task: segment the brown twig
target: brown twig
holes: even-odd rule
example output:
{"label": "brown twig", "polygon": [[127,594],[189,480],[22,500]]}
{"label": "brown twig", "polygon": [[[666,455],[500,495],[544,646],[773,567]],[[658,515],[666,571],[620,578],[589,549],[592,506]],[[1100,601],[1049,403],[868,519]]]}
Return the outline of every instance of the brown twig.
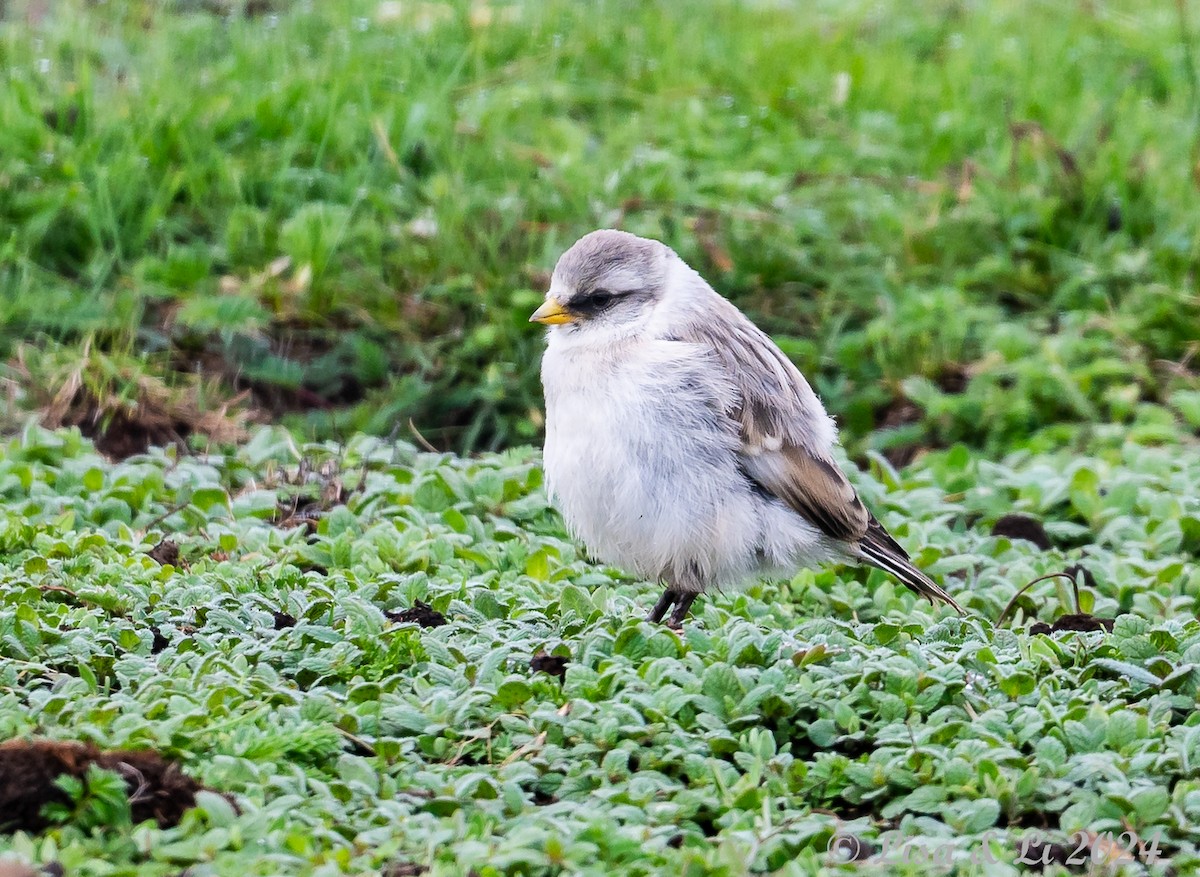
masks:
{"label": "brown twig", "polygon": [[378,754],[374,747],[361,738],[342,728],[335,726],[338,732],[357,747],[363,752],[372,757],[376,757]]}
{"label": "brown twig", "polygon": [[180,502],[171,507],[165,512],[154,519],[141,531],[144,534],[154,529],[169,517],[185,508],[190,504],[191,500],[187,499]]}
{"label": "brown twig", "polygon": [[427,440],[420,432],[415,425],[411,417],[408,421],[409,430],[417,440],[418,444],[427,451],[433,453],[442,453]]}
{"label": "brown twig", "polygon": [[[1074,579],[1071,575],[1065,572],[1056,572],[1041,576],[1031,581],[1024,586],[1011,598],[999,617],[996,623],[996,627],[1000,627],[1006,618],[1020,596],[1031,587],[1036,584],[1053,578],[1060,577],[1066,578],[1074,584]],[[1076,592],[1077,609],[1078,607],[1078,593]]]}

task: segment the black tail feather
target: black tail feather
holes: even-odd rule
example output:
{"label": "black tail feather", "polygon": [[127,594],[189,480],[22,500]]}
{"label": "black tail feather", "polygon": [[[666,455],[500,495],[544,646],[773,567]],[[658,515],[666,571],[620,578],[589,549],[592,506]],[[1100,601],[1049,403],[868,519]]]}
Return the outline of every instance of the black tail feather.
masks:
{"label": "black tail feather", "polygon": [[869,523],[868,530],[858,544],[862,559],[869,564],[890,574],[916,593],[926,598],[933,604],[939,601],[947,603],[961,615],[966,614],[956,601],[930,578],[913,565],[907,553],[873,516]]}

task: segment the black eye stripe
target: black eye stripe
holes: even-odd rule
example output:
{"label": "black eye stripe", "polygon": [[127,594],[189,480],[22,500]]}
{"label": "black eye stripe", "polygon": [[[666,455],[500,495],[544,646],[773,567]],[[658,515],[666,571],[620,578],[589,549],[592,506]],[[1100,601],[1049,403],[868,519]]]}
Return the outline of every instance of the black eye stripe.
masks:
{"label": "black eye stripe", "polygon": [[582,295],[575,296],[568,305],[572,311],[587,314],[593,314],[611,305],[618,296],[613,292],[603,289],[597,289]]}

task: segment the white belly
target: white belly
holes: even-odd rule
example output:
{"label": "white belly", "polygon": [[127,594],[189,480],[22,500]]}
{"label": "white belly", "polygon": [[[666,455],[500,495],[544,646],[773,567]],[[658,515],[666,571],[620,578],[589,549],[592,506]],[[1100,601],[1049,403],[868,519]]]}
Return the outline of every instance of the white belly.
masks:
{"label": "white belly", "polygon": [[756,566],[755,556],[761,537],[760,502],[736,464],[739,440],[723,412],[733,390],[714,378],[712,367],[700,348],[676,342],[643,341],[602,350],[549,346],[542,365],[548,417],[544,458],[548,489],[571,531],[601,560],[648,578],[695,579],[695,586],[737,579]]}

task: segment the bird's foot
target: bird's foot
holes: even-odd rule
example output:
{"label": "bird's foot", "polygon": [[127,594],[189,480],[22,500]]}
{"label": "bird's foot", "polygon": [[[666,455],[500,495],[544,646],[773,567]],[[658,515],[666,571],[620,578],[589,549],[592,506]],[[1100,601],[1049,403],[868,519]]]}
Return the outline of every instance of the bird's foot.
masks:
{"label": "bird's foot", "polygon": [[668,627],[677,631],[682,630],[683,622],[697,596],[696,592],[688,592],[666,589],[650,612],[646,615],[646,620],[653,623],[661,623],[668,610],[674,605],[674,609],[665,623]]}
{"label": "bird's foot", "polygon": [[682,631],[683,626],[683,622],[697,596],[694,592],[685,593],[679,594],[676,601],[675,608],[667,622],[667,626],[677,631]]}
{"label": "bird's foot", "polygon": [[646,620],[652,623],[661,623],[666,613],[681,595],[680,593],[666,588],[655,605],[646,616]]}

